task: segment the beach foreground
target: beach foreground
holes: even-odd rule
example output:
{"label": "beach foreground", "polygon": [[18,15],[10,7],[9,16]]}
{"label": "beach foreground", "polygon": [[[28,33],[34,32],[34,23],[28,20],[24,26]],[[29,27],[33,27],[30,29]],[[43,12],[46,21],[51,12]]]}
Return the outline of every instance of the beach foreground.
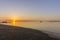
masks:
{"label": "beach foreground", "polygon": [[0,40],[57,40],[57,39],[49,37],[48,34],[44,33],[41,31],[33,29],[26,28],[14,26],[6,25],[0,24]]}

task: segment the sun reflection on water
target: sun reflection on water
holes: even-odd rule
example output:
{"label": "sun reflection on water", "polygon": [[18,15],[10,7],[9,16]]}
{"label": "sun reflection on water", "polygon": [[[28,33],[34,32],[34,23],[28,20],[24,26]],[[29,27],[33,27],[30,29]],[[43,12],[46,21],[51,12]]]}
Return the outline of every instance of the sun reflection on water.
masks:
{"label": "sun reflection on water", "polygon": [[16,18],[12,18],[11,21],[12,25],[16,25],[16,21],[17,19]]}

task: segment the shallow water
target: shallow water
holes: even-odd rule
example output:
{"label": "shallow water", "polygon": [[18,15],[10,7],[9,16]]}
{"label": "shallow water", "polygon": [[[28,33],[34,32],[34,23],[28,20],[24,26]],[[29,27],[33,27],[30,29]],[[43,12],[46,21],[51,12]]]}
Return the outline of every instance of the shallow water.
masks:
{"label": "shallow water", "polygon": [[[41,22],[43,23],[37,22],[18,22],[14,23],[5,23],[3,24],[10,25],[22,27],[35,29],[42,31],[48,34],[52,37],[57,38],[60,38],[60,22]],[[54,36],[52,36],[52,35],[53,35]]]}
{"label": "shallow water", "polygon": [[60,22],[41,22],[43,23],[37,22],[16,22],[15,24],[11,23],[7,23],[7,24],[17,26],[28,28],[30,28],[40,30],[44,30],[53,32],[60,33]]}

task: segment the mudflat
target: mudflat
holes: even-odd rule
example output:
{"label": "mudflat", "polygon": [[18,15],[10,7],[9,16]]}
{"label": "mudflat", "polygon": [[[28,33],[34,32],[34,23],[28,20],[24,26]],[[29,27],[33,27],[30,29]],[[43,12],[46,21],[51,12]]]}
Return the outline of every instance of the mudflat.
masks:
{"label": "mudflat", "polygon": [[41,31],[33,29],[26,28],[20,27],[15,26],[7,25],[0,24],[0,40],[57,40],[57,39],[49,37],[48,34],[44,33]]}

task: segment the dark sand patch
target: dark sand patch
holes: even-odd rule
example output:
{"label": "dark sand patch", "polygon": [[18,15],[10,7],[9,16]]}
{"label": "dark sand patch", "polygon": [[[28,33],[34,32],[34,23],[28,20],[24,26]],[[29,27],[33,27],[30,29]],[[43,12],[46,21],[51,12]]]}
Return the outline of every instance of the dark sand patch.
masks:
{"label": "dark sand patch", "polygon": [[0,40],[57,40],[57,39],[49,37],[46,33],[43,33],[42,31],[31,29],[20,27],[15,26],[14,28],[14,26],[4,25],[0,24]]}

